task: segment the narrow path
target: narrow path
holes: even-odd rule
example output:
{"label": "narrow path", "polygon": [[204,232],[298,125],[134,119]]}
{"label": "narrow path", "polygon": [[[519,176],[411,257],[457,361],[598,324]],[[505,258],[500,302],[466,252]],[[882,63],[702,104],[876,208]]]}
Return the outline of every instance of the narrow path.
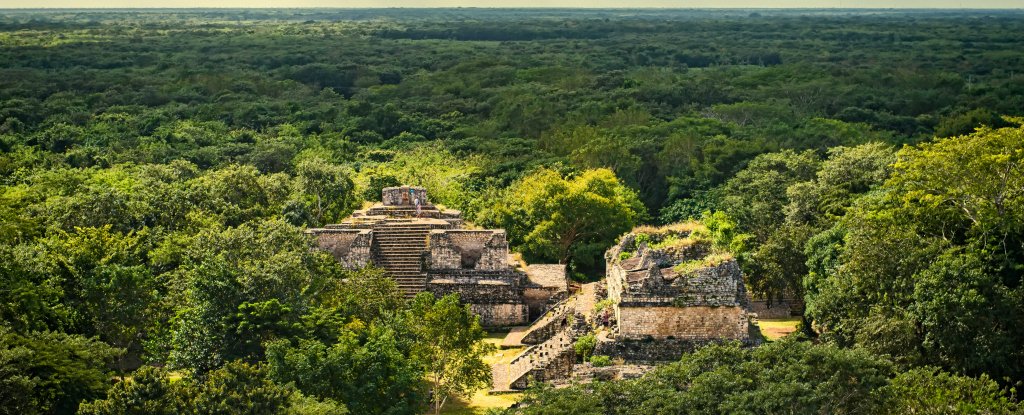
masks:
{"label": "narrow path", "polygon": [[596,304],[597,288],[599,284],[604,283],[601,281],[588,283],[582,285],[580,290],[576,296],[577,298],[574,305],[576,308],[577,313],[582,314],[588,322],[593,320],[594,308]]}

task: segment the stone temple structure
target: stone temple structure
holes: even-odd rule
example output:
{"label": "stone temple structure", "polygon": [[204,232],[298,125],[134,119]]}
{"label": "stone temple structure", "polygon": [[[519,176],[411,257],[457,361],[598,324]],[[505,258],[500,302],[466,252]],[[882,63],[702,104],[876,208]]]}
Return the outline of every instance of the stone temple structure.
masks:
{"label": "stone temple structure", "polygon": [[505,230],[463,229],[464,222],[459,211],[444,209],[431,203],[425,188],[403,186],[383,188],[381,202],[357,212],[340,223],[309,230],[320,246],[347,267],[358,268],[373,264],[383,268],[393,277],[407,298],[425,290],[439,296],[458,292],[462,301],[471,305],[473,311],[480,315],[482,324],[489,327],[505,327],[523,325],[543,314],[550,306],[567,295],[567,285],[563,267],[538,265],[526,267],[513,260],[509,253]]}
{"label": "stone temple structure", "polygon": [[[684,354],[712,342],[735,340],[748,345],[758,345],[760,338],[755,316],[750,310],[742,273],[736,261],[727,253],[714,252],[709,242],[698,234],[707,229],[696,223],[683,223],[660,228],[642,227],[621,237],[618,243],[606,252],[606,280],[582,285],[578,292],[558,303],[528,327],[511,330],[502,343],[503,347],[523,347],[522,351],[507,361],[499,361],[492,365],[493,393],[522,390],[537,382],[562,382],[606,376],[617,377],[639,376],[656,363],[677,360]],[[592,355],[609,357],[616,365],[602,368],[577,363],[575,344],[581,337],[594,334],[597,343]],[[603,296],[609,301],[599,301]]]}
{"label": "stone temple structure", "polygon": [[736,261],[728,254],[712,253],[710,243],[692,235],[701,225],[682,224],[663,228],[627,234],[606,253],[607,267],[607,296],[613,303],[613,333],[600,342],[595,353],[636,361],[654,361],[676,360],[683,353],[712,341],[735,340],[754,345],[760,340],[755,314],[751,313],[742,274]]}

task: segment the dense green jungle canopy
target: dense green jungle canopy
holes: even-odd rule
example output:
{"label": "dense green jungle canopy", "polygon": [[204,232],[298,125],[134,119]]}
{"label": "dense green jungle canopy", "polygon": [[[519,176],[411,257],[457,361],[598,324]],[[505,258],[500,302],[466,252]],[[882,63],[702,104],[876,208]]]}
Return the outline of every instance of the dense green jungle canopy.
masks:
{"label": "dense green jungle canopy", "polygon": [[[433,390],[465,391],[486,384],[481,329],[455,298],[403,300],[392,282],[378,270],[345,270],[326,254],[314,250],[302,229],[338,221],[392,184],[424,185],[433,198],[479,225],[508,228],[510,243],[531,262],[564,262],[578,281],[600,278],[604,250],[633,225],[703,219],[718,244],[737,254],[752,292],[767,299],[795,296],[806,300],[805,337],[750,351],[729,345],[711,347],[636,381],[530,392],[520,413],[745,413],[904,413],[947,409],[993,413],[1021,412],[1012,389],[1024,380],[1024,120],[1024,66],[1024,12],[1012,11],[401,10],[302,10],[0,10],[0,414],[227,413],[238,408],[261,408],[261,413],[402,414],[423,412]],[[425,374],[442,369],[461,374],[448,385],[427,385]],[[437,368],[445,352],[463,356],[451,367]],[[111,376],[132,378],[111,388]]]}

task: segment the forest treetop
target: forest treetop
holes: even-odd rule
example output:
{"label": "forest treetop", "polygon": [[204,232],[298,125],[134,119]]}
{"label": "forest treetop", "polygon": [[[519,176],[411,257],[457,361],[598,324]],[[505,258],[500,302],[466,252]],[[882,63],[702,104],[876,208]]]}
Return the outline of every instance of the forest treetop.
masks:
{"label": "forest treetop", "polygon": [[[578,279],[599,275],[603,250],[633,225],[702,217],[709,230],[738,255],[755,294],[807,294],[809,324],[840,360],[866,353],[888,356],[871,364],[903,370],[929,364],[960,375],[988,375],[1005,386],[1021,379],[1021,220],[1019,192],[994,205],[985,196],[994,183],[1020,184],[1020,129],[1009,116],[1024,116],[1024,12],[1016,11],[749,11],[449,10],[370,10],[0,11],[0,372],[12,374],[3,395],[18,397],[22,414],[67,412],[83,401],[95,401],[88,411],[131,401],[132,388],[122,384],[107,395],[110,360],[123,375],[134,361],[169,365],[191,379],[170,388],[164,371],[139,372],[141,393],[159,392],[183,409],[222,399],[221,392],[278,406],[318,406],[361,413],[416,413],[426,392],[422,330],[409,310],[466,316],[452,298],[402,304],[391,281],[372,270],[349,272],[312,247],[302,228],[337,221],[386,186],[405,184],[426,186],[434,201],[459,210],[474,223],[507,227],[513,246],[537,261],[566,261]],[[603,207],[572,227],[548,218],[589,213],[579,203]],[[909,390],[932,371],[896,378]],[[454,328],[477,340],[483,332],[471,324]],[[988,391],[998,388],[986,380],[974,385]],[[374,384],[373,394],[350,386]],[[1010,166],[1004,176],[986,167]],[[335,373],[309,380],[306,373]],[[564,238],[581,229],[588,237]]]}

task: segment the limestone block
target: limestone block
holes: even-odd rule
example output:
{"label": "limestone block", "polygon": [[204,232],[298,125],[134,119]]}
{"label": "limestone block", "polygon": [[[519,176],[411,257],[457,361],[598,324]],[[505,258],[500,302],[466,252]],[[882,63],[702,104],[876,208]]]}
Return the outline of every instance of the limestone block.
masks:
{"label": "limestone block", "polygon": [[636,307],[620,307],[618,315],[619,333],[623,338],[674,338],[698,340],[711,339],[724,339],[743,340],[749,336],[749,322],[746,311],[740,307],[712,307],[704,306],[682,307],[656,307],[652,306]]}
{"label": "limestone block", "polygon": [[526,304],[481,304],[471,303],[470,307],[473,312],[480,316],[481,325],[488,327],[509,327],[523,325],[528,323],[528,310]]}

